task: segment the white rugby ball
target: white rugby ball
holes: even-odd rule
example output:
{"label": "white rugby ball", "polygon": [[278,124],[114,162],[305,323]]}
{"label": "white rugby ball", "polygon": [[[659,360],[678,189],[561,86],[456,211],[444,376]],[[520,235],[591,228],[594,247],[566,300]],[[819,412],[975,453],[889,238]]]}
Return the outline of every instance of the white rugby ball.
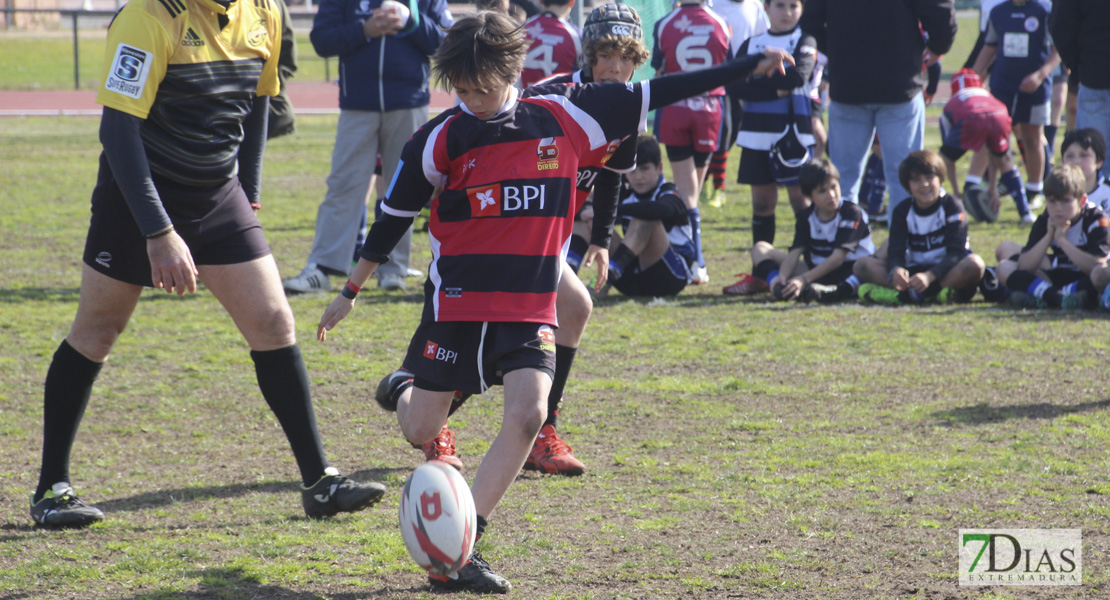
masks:
{"label": "white rugby ball", "polygon": [[411,556],[421,568],[434,575],[450,575],[458,571],[469,557],[474,545],[477,525],[475,508],[471,490],[462,476],[455,468],[440,461],[429,461],[417,468],[405,483],[399,507],[399,522],[404,543]]}
{"label": "white rugby ball", "polygon": [[381,9],[393,12],[395,14],[400,17],[402,23],[407,25],[410,15],[411,17],[411,11],[407,4],[405,4],[396,0],[384,0],[381,5]]}

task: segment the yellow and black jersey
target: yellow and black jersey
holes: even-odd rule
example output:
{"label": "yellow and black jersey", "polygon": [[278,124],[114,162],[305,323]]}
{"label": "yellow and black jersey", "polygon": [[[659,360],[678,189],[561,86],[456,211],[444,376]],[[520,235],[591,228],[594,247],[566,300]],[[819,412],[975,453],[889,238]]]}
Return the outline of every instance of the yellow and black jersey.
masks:
{"label": "yellow and black jersey", "polygon": [[275,96],[280,90],[277,69],[281,31],[281,16],[272,0],[234,0],[226,7],[212,0],[132,0],[119,12],[109,28],[103,84],[97,95],[97,103],[145,120],[140,132],[152,172],[190,186],[212,186],[236,175],[238,147],[243,137],[242,123],[250,113],[255,95]]}

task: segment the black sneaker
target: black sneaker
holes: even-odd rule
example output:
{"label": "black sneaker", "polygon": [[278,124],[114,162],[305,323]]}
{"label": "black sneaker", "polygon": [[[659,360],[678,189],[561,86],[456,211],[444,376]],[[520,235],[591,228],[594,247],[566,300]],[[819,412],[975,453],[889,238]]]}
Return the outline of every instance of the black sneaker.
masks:
{"label": "black sneaker", "polygon": [[359,483],[339,474],[338,470],[333,467],[329,467],[322,478],[308,489],[301,485],[302,503],[307,517],[316,519],[332,516],[340,512],[356,512],[371,506],[381,500],[386,488],[377,482]]}
{"label": "black sneaker", "polygon": [[474,593],[497,593],[501,594],[508,593],[512,588],[509,581],[493,572],[488,564],[478,552],[474,552],[467,563],[457,573],[447,576],[429,575],[429,583],[435,588],[453,591],[466,591]]}
{"label": "black sneaker", "polygon": [[809,283],[803,289],[799,299],[803,302],[807,303],[814,302],[825,304],[835,303],[844,298],[838,285],[828,285],[813,283]]}
{"label": "black sneaker", "polygon": [[375,395],[375,399],[382,408],[390,412],[396,412],[398,403],[397,398],[400,392],[412,385],[413,379],[413,374],[402,369],[398,369],[388,375],[380,381],[377,387]]}
{"label": "black sneaker", "polygon": [[104,519],[104,513],[95,507],[86,505],[76,496],[72,487],[66,481],[54,485],[52,489],[47,491],[41,500],[36,503],[32,497],[30,512],[33,519],[38,525],[49,528],[79,528],[88,526]]}

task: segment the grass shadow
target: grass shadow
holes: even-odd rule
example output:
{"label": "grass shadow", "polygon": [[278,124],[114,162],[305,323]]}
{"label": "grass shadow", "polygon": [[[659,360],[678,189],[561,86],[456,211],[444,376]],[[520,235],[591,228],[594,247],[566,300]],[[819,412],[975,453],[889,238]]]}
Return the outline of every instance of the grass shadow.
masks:
{"label": "grass shadow", "polygon": [[187,591],[172,589],[147,591],[132,595],[119,597],[118,600],[201,600],[235,598],[280,598],[286,600],[353,600],[378,597],[393,597],[403,594],[415,594],[423,591],[423,587],[411,587],[403,588],[384,586],[351,593],[336,593],[330,592],[323,594],[299,591],[276,585],[261,583],[257,577],[247,574],[240,568],[216,568],[189,572],[187,576],[201,580],[196,590]]}
{"label": "grass shadow", "polygon": [[[106,500],[94,503],[97,507],[106,512],[127,512],[183,502],[192,502],[219,499],[228,499],[240,497],[248,493],[257,493],[284,494],[299,492],[299,482],[291,481],[252,484],[234,484],[218,486],[194,487],[151,491],[127,497]],[[397,468],[366,469],[350,474],[351,478],[360,481],[380,481],[390,474],[411,469]]]}
{"label": "grass shadow", "polygon": [[931,416],[944,421],[943,425],[951,426],[962,425],[979,425],[995,423],[1015,419],[1053,419],[1067,415],[1110,408],[1110,399],[1063,406],[1046,403],[1004,406],[993,406],[983,403],[948,410],[933,412]]}
{"label": "grass shadow", "polygon": [[79,298],[79,288],[29,288],[0,289],[0,303],[9,304],[33,301],[43,301],[76,302]]}

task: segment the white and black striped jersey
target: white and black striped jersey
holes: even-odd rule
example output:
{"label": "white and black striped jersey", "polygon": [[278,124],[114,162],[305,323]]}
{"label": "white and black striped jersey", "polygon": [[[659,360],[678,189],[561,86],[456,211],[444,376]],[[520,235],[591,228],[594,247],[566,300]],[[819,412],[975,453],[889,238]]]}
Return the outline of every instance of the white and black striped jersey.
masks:
{"label": "white and black striped jersey", "polygon": [[890,234],[888,242],[888,268],[892,270],[897,267],[911,267],[928,268],[940,278],[964,257],[970,253],[967,219],[960,200],[942,191],[941,197],[929,209],[921,210],[912,198],[906,199],[895,208],[890,220]]}
{"label": "white and black striped jersey", "polygon": [[861,257],[875,253],[875,247],[871,238],[869,226],[859,205],[851,202],[842,202],[835,216],[827,221],[822,221],[817,214],[815,205],[811,205],[797,214],[794,241],[789,250],[803,249],[803,254],[808,264],[815,266],[825,261],[839,248],[847,251],[846,261],[854,261]]}
{"label": "white and black striped jersey", "polygon": [[[769,77],[754,77],[728,84],[728,94],[743,101],[743,110],[736,145],[755,150],[770,150],[791,126],[795,126],[801,143],[805,146],[813,146],[815,142],[812,132],[810,85],[817,59],[817,51],[815,39],[797,27],[789,32],[779,33],[768,32],[752,37],[741,46],[741,55],[758,55],[768,48],[778,48],[793,54],[796,65],[787,67],[786,74]],[[781,89],[791,89],[791,94],[784,97],[778,96]],[[790,118],[791,106],[794,117]]]}
{"label": "white and black striped jersey", "polygon": [[1088,192],[1087,201],[1097,206],[1102,209],[1105,214],[1110,215],[1110,179],[1100,179],[1098,184],[1093,191]]}
{"label": "white and black striped jersey", "polygon": [[[631,206],[643,203],[652,203],[665,204],[671,207],[660,220],[666,231],[672,247],[691,265],[696,259],[696,247],[693,240],[693,230],[683,201],[678,197],[675,185],[660,176],[659,184],[651,192],[641,195],[636,193],[629,187],[624,188],[618,207],[618,220],[623,227],[627,227],[633,217],[642,218]],[[660,215],[664,215],[664,211],[654,211]]]}
{"label": "white and black striped jersey", "polygon": [[[1088,200],[1084,205],[1078,218],[1074,220],[1066,235],[1070,242],[1083,251],[1097,257],[1110,257],[1110,219],[1103,210]],[[1045,253],[1054,268],[1077,269],[1065,252],[1053,240]],[[1032,226],[1027,244],[1022,252],[1029,250],[1047,235],[1048,211],[1046,210],[1037,219]]]}

